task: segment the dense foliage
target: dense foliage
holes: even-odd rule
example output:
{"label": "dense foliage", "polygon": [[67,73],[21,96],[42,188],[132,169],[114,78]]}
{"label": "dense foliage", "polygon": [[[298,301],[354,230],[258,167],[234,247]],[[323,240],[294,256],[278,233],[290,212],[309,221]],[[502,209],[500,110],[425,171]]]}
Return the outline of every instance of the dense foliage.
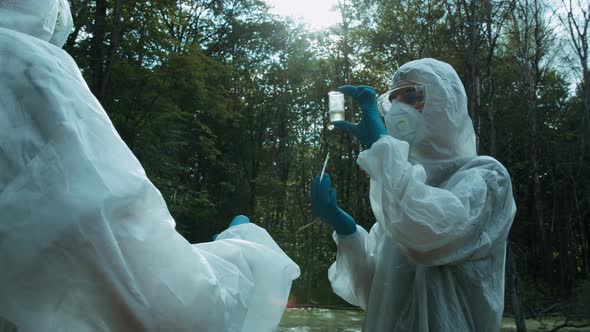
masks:
{"label": "dense foliage", "polygon": [[[210,241],[212,235],[224,229],[234,214],[246,214],[258,225],[265,227],[302,269],[302,277],[294,284],[293,295],[298,303],[333,305],[343,303],[331,293],[326,272],[336,253],[329,229],[319,223],[301,229],[313,220],[308,196],[312,177],[318,174],[327,152],[332,155],[328,168],[338,190],[341,204],[365,229],[375,223],[368,199],[368,178],[355,163],[360,145],[328,125],[326,93],[342,84],[369,84],[384,92],[395,69],[408,60],[431,56],[453,64],[463,80],[469,99],[469,111],[477,131],[480,154],[492,155],[506,165],[512,175],[518,212],[510,237],[511,253],[508,266],[519,273],[514,282],[507,282],[509,292],[517,286],[527,314],[572,297],[589,276],[590,192],[589,144],[588,3],[562,2],[557,13],[539,0],[445,0],[342,0],[336,9],[342,14],[342,23],[322,32],[309,32],[302,26],[270,14],[262,0],[165,0],[161,1],[71,0],[76,26],[65,47],[79,64],[91,89],[103,104],[121,136],[142,163],[149,176],[163,194],[181,232],[190,242]],[[348,120],[358,119],[359,109],[349,103]],[[514,304],[507,295],[507,308]]]}

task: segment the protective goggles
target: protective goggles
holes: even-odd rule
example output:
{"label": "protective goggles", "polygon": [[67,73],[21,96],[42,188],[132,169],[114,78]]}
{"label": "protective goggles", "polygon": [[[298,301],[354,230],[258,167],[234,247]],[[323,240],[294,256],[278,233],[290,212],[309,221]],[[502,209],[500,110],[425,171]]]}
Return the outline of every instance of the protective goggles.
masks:
{"label": "protective goggles", "polygon": [[383,116],[390,111],[391,105],[394,100],[407,104],[415,108],[420,112],[423,108],[426,97],[425,88],[423,84],[416,83],[414,84],[404,85],[394,88],[379,96],[377,101],[379,113]]}

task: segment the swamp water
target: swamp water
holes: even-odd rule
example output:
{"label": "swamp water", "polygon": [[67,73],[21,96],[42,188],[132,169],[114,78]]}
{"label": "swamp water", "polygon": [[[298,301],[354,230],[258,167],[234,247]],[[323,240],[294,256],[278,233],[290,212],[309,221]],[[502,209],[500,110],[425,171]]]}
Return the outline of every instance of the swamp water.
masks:
{"label": "swamp water", "polygon": [[[357,332],[361,332],[362,324],[364,317],[364,312],[353,310],[340,310],[316,308],[287,308],[279,325],[277,332]],[[548,331],[554,326],[558,324],[558,320],[547,318],[541,323],[536,320],[527,320],[527,329],[529,332]],[[512,332],[517,330],[513,318],[504,318],[502,324],[501,332]],[[582,332],[590,332],[590,327],[580,328],[581,329],[571,328],[560,329],[559,332],[571,332],[575,331]]]}

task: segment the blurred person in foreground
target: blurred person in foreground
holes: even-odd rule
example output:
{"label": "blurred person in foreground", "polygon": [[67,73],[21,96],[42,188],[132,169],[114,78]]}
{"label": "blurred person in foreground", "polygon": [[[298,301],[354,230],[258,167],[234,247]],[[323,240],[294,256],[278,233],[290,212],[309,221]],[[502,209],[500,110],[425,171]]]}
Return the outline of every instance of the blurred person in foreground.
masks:
{"label": "blurred person in foreground", "polygon": [[376,222],[368,232],[337,204],[336,189],[331,187],[330,177],[315,178],[312,187],[312,206],[314,215],[334,228],[334,239],[337,244],[337,258],[329,270],[329,277],[334,292],[351,304],[359,306],[366,311],[364,331],[414,331],[418,332],[499,331],[504,306],[504,276],[507,236],[516,212],[510,176],[504,166],[492,157],[476,155],[475,134],[467,109],[467,100],[462,82],[451,65],[432,59],[420,59],[403,65],[394,74],[391,90],[377,98],[375,90],[367,86],[345,86],[338,89],[359,103],[363,116],[359,123],[335,122],[336,126],[358,138],[366,149],[358,155],[357,164],[370,176],[370,202]]}
{"label": "blurred person in foreground", "polygon": [[61,48],[72,28],[72,18],[67,0],[0,0],[0,257],[0,329],[27,331],[274,331],[285,308],[292,281],[299,276],[299,268],[278,246],[265,230],[249,222],[246,216],[238,216],[213,242],[190,245],[175,229],[175,224],[160,193],[148,179],[141,165],[119,136],[99,103],[89,90],[75,61]]}

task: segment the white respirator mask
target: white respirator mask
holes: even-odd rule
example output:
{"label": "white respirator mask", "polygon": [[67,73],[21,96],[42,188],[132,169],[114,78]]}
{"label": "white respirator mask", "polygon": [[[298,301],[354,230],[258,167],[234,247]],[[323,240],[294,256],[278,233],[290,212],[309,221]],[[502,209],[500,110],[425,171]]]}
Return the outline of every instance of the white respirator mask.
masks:
{"label": "white respirator mask", "polygon": [[394,100],[391,104],[390,110],[385,114],[384,118],[386,126],[390,135],[395,138],[410,143],[414,140],[417,131],[419,118],[422,114],[412,106]]}

